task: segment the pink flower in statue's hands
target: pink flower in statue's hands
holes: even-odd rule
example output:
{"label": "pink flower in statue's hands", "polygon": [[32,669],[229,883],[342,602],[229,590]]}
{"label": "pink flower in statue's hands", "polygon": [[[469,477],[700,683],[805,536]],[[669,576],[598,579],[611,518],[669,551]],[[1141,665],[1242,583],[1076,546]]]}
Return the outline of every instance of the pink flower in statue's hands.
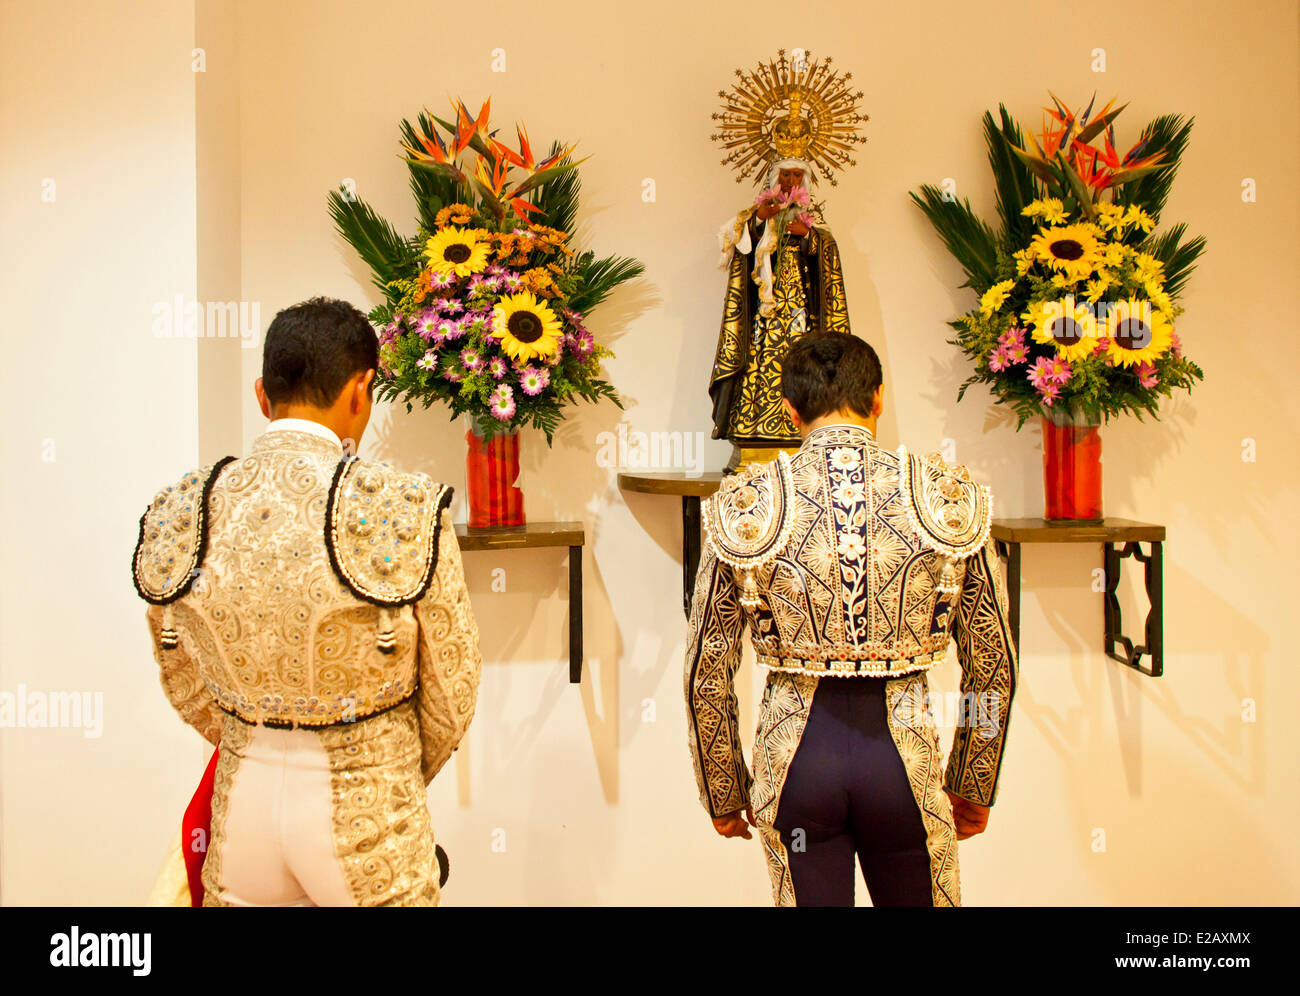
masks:
{"label": "pink flower in statue's hands", "polygon": [[757,195],[754,202],[755,206],[761,206],[768,202],[778,207],[784,207],[787,202],[785,195],[778,183],[771,188],[762,191]]}
{"label": "pink flower in statue's hands", "polygon": [[1145,388],[1154,388],[1158,382],[1158,378],[1155,366],[1149,362],[1142,362],[1136,368],[1136,372],[1140,385]]}
{"label": "pink flower in statue's hands", "polygon": [[801,211],[797,217],[798,221],[810,230],[815,227],[815,222],[812,216],[806,211]]}

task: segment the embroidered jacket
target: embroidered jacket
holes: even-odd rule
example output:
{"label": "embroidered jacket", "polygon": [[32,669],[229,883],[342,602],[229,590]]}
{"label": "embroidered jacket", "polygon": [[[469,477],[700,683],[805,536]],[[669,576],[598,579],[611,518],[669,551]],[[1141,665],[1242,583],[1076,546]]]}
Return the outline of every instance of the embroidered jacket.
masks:
{"label": "embroidered jacket", "polygon": [[413,698],[418,718],[422,769],[426,785],[459,743],[474,713],[481,665],[478,640],[449,509],[451,490],[422,474],[408,474],[344,455],[339,444],[304,431],[273,431],[259,436],[247,458],[228,458],[188,474],[156,496],[143,515],[132,567],[137,592],[151,604],[146,613],[164,688],[181,717],[215,745],[220,739],[225,713],[251,724],[324,728],[366,720]]}
{"label": "embroidered jacket", "polygon": [[894,677],[925,671],[943,659],[953,639],[962,671],[963,700],[981,722],[959,722],[944,784],[958,796],[986,805],[994,799],[1017,668],[999,560],[988,538],[993,504],[988,488],[973,483],[964,467],[879,447],[867,429],[850,425],[829,425],[812,431],[793,459],[784,455],[729,479],[701,508],[705,535],[690,624],[685,679],[691,753],[702,801],[715,817],[747,807],[752,779],[741,750],[733,678],[740,661],[742,633],[748,626],[759,662],[770,669],[820,677]]}

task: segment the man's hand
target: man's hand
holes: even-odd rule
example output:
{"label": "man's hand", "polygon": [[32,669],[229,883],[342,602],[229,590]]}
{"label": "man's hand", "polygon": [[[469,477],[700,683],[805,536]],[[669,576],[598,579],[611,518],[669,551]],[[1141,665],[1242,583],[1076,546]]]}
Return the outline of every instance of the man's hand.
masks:
{"label": "man's hand", "polygon": [[797,219],[790,221],[787,227],[788,234],[798,237],[806,236],[809,232],[809,228],[802,222]]}
{"label": "man's hand", "polygon": [[751,834],[749,828],[753,823],[752,808],[746,807],[747,809],[711,819],[715,829],[722,837],[741,837],[745,839],[751,839]]}
{"label": "man's hand", "polygon": [[964,840],[982,832],[986,829],[990,813],[990,807],[978,804],[959,797],[950,792],[947,792],[951,802],[958,840]]}
{"label": "man's hand", "polygon": [[780,209],[773,202],[768,201],[759,206],[756,211],[756,214],[759,219],[765,221],[777,214]]}

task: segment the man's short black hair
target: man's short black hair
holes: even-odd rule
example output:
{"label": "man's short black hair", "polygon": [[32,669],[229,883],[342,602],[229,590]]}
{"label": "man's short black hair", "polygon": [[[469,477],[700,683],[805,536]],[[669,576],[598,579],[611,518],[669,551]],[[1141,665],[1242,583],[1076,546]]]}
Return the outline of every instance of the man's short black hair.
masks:
{"label": "man's short black hair", "polygon": [[[305,402],[323,408],[331,406],[351,376],[378,367],[378,340],[365,315],[346,301],[316,297],[280,311],[269,325],[264,345],[262,375],[263,388],[271,404]],[[373,378],[369,389],[373,395]]]}
{"label": "man's short black hair", "polygon": [[850,334],[835,333],[803,338],[790,348],[782,363],[781,393],[790,402],[804,422],[809,422],[836,411],[848,409],[865,418],[871,417],[874,394],[882,383],[882,370],[876,353],[868,343]]}

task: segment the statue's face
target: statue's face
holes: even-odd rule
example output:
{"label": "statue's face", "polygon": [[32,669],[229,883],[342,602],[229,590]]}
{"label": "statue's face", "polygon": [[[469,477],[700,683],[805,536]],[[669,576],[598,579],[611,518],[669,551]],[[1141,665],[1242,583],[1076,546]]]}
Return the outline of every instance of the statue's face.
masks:
{"label": "statue's face", "polygon": [[784,192],[788,192],[798,186],[802,186],[804,178],[804,170],[799,168],[781,168],[778,174],[778,181],[779,185]]}

